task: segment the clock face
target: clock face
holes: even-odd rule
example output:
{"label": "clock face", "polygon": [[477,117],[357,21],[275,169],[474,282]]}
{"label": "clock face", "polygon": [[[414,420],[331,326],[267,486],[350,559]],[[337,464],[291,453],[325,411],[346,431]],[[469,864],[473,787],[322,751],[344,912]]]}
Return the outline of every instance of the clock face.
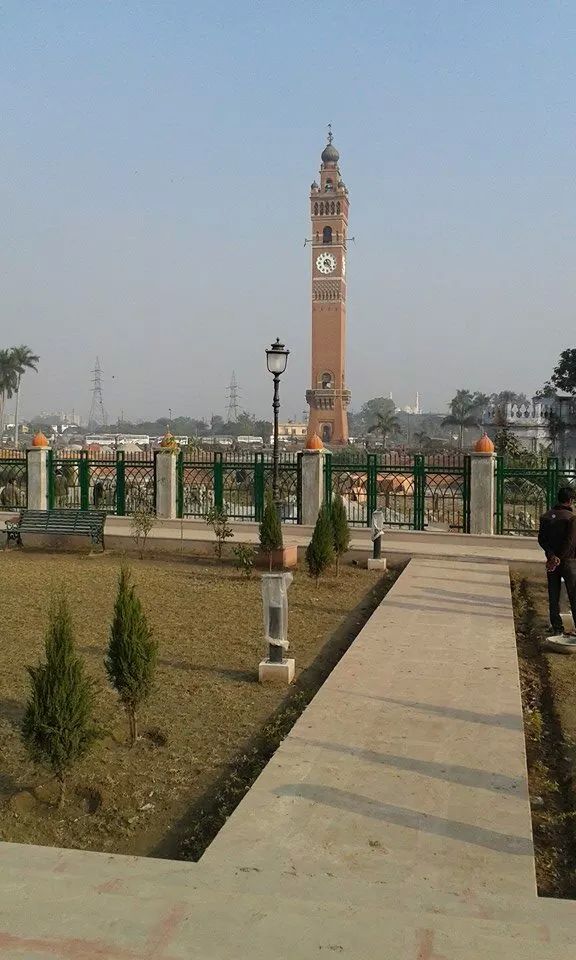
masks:
{"label": "clock face", "polygon": [[316,260],[316,265],[319,272],[323,274],[328,274],[333,272],[336,268],[336,259],[331,253],[321,253]]}

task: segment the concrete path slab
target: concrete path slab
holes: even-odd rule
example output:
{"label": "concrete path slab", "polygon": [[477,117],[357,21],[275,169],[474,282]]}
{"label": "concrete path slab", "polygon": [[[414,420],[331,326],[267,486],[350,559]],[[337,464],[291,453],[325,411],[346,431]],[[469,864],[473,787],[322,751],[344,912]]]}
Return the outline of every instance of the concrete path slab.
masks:
{"label": "concrete path slab", "polygon": [[494,892],[536,895],[517,659],[507,567],[475,565],[413,560],[313,701],[205,855],[207,862],[233,862],[245,867],[275,864],[281,869],[385,880],[393,877],[454,888],[454,884]]}

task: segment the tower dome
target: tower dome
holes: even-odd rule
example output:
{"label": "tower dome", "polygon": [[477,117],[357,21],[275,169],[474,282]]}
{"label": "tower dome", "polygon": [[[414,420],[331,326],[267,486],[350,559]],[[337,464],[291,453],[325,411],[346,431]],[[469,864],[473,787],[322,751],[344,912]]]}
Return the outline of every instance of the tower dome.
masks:
{"label": "tower dome", "polygon": [[323,163],[337,163],[339,159],[339,152],[333,144],[330,138],[328,143],[322,152],[321,159]]}

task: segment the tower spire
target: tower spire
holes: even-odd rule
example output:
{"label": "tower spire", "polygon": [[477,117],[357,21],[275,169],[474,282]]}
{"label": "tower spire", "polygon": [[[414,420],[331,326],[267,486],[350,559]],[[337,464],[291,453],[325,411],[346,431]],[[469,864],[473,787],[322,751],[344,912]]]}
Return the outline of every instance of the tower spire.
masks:
{"label": "tower spire", "polygon": [[331,144],[333,140],[332,128],[332,124],[328,122],[328,134],[327,139],[329,144]]}

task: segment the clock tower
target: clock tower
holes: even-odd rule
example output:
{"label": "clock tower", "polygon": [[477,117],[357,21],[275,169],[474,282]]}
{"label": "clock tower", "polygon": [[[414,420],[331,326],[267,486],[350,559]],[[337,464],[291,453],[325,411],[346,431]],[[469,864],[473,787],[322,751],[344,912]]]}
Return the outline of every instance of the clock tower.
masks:
{"label": "clock tower", "polygon": [[312,354],[311,387],[305,395],[310,408],[308,435],[318,434],[325,443],[336,444],[348,443],[347,409],[351,396],[345,381],[346,273],[346,243],[349,205],[347,188],[341,178],[338,162],[339,156],[329,127],[328,142],[321,155],[320,183],[313,181],[310,193],[312,233],[311,245],[312,257]]}

